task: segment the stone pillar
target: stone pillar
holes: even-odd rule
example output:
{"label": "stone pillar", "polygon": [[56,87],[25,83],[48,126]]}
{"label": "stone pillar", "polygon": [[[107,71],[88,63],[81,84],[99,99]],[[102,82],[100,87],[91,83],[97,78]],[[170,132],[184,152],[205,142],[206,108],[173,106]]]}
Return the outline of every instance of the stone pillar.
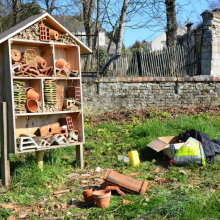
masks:
{"label": "stone pillar", "polygon": [[201,67],[202,75],[219,76],[220,76],[220,12],[215,10],[213,11],[206,11],[202,13],[203,21],[203,32],[201,46]]}

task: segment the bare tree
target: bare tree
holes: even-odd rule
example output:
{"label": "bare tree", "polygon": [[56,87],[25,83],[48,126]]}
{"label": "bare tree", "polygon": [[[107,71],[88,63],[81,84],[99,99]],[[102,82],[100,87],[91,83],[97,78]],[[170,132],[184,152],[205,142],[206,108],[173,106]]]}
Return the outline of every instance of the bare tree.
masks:
{"label": "bare tree", "polygon": [[122,49],[123,36],[125,24],[125,22],[128,6],[128,0],[124,0],[121,12],[121,15],[119,21],[119,30],[118,39],[116,47],[116,53],[121,53]]}
{"label": "bare tree", "polygon": [[177,42],[177,31],[178,27],[176,19],[175,2],[175,0],[165,0],[166,10],[167,23],[166,34],[167,39],[166,40],[167,47],[171,48],[175,47],[175,46]]}
{"label": "bare tree", "polygon": [[92,39],[90,35],[92,35],[93,18],[93,16],[95,5],[95,0],[84,0],[82,1],[83,9],[83,19],[85,20],[83,20],[85,28],[85,32],[87,36],[86,35],[88,46],[89,47],[93,46],[92,45]]}
{"label": "bare tree", "polygon": [[12,11],[13,21],[13,25],[15,25],[19,22],[20,12],[20,1],[18,0],[12,0]]}
{"label": "bare tree", "polygon": [[45,0],[46,10],[49,14],[53,14],[52,13],[55,8],[55,6],[56,0]]}
{"label": "bare tree", "polygon": [[220,8],[220,0],[215,0],[209,1],[207,0],[209,8],[212,10],[219,8]]}

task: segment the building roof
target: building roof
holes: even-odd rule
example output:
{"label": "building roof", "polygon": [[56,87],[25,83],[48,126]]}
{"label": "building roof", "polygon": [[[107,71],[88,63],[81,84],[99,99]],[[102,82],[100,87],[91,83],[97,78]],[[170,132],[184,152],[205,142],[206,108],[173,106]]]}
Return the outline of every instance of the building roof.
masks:
{"label": "building roof", "polygon": [[46,18],[47,24],[56,30],[62,33],[68,33],[68,35],[72,37],[80,47],[81,54],[85,54],[92,53],[92,50],[83,43],[77,38],[69,31],[64,27],[48,13],[43,13],[36,15],[32,16],[18,24],[9,29],[1,34],[0,35],[0,44],[7,40],[11,38],[20,32],[44,18]]}

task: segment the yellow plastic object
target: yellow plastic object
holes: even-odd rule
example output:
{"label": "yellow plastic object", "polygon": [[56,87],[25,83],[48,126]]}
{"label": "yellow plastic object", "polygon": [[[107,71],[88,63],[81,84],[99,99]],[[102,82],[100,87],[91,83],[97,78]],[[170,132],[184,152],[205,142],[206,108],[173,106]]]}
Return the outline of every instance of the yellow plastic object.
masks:
{"label": "yellow plastic object", "polygon": [[132,166],[136,166],[140,164],[140,161],[139,156],[137,151],[135,150],[136,151],[132,151],[128,152],[129,159],[130,161],[130,165]]}

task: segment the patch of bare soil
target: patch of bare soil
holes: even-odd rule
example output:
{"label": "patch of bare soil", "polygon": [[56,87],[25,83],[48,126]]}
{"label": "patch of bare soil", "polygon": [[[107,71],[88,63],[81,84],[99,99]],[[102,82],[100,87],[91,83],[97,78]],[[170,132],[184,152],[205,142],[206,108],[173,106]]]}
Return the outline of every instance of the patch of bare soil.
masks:
{"label": "patch of bare soil", "polygon": [[87,121],[91,124],[95,123],[99,124],[105,121],[106,122],[131,122],[135,119],[134,118],[140,121],[151,118],[154,118],[159,116],[164,117],[163,113],[167,113],[171,116],[170,117],[175,119],[176,118],[181,115],[191,115],[195,116],[199,114],[208,114],[211,116],[216,115],[220,115],[220,105],[216,106],[210,106],[190,107],[172,107],[164,109],[157,109],[159,108],[153,109],[132,110],[122,110],[115,112],[107,112],[103,114],[97,115],[87,116]]}

